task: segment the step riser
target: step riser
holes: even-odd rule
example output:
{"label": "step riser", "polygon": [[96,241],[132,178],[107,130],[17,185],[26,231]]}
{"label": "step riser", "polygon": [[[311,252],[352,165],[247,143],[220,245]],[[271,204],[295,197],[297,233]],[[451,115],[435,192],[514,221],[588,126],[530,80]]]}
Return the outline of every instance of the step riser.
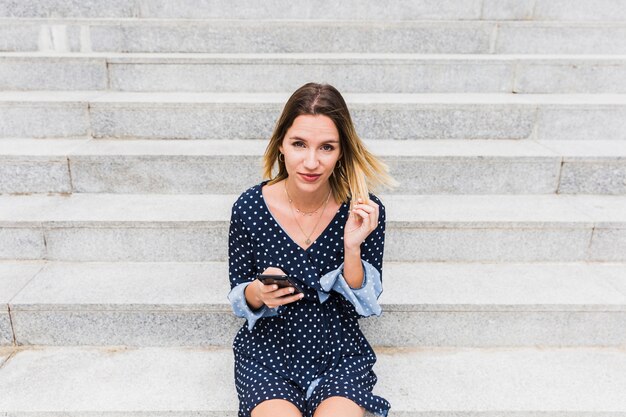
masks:
{"label": "step riser", "polygon": [[[91,136],[99,138],[194,139],[268,139],[282,108],[281,104],[223,103],[77,103],[37,103],[4,101],[0,106],[0,137],[32,137],[37,138]],[[520,139],[529,138],[543,140],[626,140],[626,106],[618,105],[496,104],[437,104],[365,104],[355,103],[349,106],[357,131],[363,139]]]}
{"label": "step riser", "polygon": [[[0,165],[0,193],[66,193],[70,192],[101,193],[230,194],[233,190],[244,189],[259,177],[263,158],[255,156],[172,156],[149,156],[79,156],[57,157],[40,160],[27,156],[4,157]],[[424,157],[389,156],[382,158],[389,166],[391,175],[402,184],[389,192],[396,194],[552,194],[591,194],[626,195],[626,162],[607,157],[605,161],[596,160],[592,163],[584,159],[561,163],[562,158],[458,157]]]}
{"label": "step riser", "polygon": [[[442,346],[467,347],[572,346],[626,346],[626,311],[598,312],[565,311],[529,312],[452,312],[448,311],[412,312],[393,311],[391,307],[384,307],[383,316],[359,320],[361,329],[372,346],[417,347]],[[11,314],[16,336],[17,345],[59,345],[195,346],[208,345],[228,347],[232,345],[232,338],[244,321],[229,312],[186,312],[182,311],[162,312],[128,312],[121,307],[120,311],[74,311],[58,312],[50,311],[34,312],[13,310]]]}
{"label": "step riser", "polygon": [[[429,226],[407,223],[402,228],[390,221],[387,228],[385,260],[414,262],[425,261],[444,262],[465,261],[520,262],[599,261],[626,261],[626,228],[623,223],[593,228],[593,223],[583,225],[550,223],[544,224],[516,223],[507,227],[505,223],[498,227],[480,223],[462,225],[457,222],[428,222]],[[33,260],[40,259],[74,261],[222,261],[226,259],[227,231],[223,223],[198,221],[189,226],[169,223],[148,225],[130,222],[120,224],[100,222],[84,226],[65,227],[61,224],[43,223],[43,230],[32,226],[0,226],[0,259]]]}
{"label": "step riser", "polygon": [[248,59],[232,60],[228,63],[217,61],[211,63],[183,64],[176,61],[150,64],[118,63],[100,59],[6,58],[0,59],[0,90],[99,90],[156,92],[160,91],[263,92],[275,92],[294,91],[302,84],[302,80],[324,80],[345,93],[532,93],[626,93],[626,65],[623,61],[599,60],[595,61],[567,60],[552,61],[478,60],[439,60],[435,62],[399,60],[309,60],[292,60],[288,62],[252,62]]}
{"label": "step riser", "polygon": [[167,22],[115,23],[87,21],[76,23],[61,20],[57,22],[25,21],[18,24],[9,21],[1,24],[0,33],[4,37],[0,51],[115,52],[199,52],[222,53],[267,53],[360,52],[402,53],[559,54],[626,54],[626,27],[623,23],[609,24],[498,22],[377,22],[376,26],[368,22],[254,22],[217,20],[208,22]]}
{"label": "step riser", "polygon": [[38,0],[23,4],[18,2],[0,6],[0,17],[44,17],[165,18],[258,19],[310,19],[333,20],[353,19],[374,20],[451,19],[468,20],[491,19],[556,20],[579,20],[583,21],[606,20],[626,20],[626,12],[619,0],[599,0],[590,5],[588,1],[522,0],[464,0],[439,0],[403,1],[400,6],[390,7],[383,2],[351,0],[338,2],[325,1],[313,3],[302,0],[274,0],[261,3],[249,0],[233,3],[226,0],[197,2],[192,0],[179,1],[175,4],[168,1],[145,1],[109,0],[105,2],[91,2],[69,3],[62,1]]}

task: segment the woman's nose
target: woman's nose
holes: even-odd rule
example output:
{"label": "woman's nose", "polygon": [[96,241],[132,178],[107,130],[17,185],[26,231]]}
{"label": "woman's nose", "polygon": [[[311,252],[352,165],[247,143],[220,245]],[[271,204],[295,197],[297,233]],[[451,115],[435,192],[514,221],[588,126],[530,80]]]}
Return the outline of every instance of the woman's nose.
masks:
{"label": "woman's nose", "polygon": [[317,167],[318,163],[317,155],[313,152],[308,152],[304,162],[305,167],[309,169],[313,169]]}

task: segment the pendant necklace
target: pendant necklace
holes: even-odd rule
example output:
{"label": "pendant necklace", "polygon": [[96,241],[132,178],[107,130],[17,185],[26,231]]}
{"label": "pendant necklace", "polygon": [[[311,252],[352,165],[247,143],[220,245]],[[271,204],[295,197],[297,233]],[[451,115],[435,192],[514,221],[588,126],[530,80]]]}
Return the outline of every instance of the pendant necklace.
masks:
{"label": "pendant necklace", "polygon": [[[294,207],[293,202],[287,190],[286,183],[286,179],[284,185],[285,191],[290,204],[290,207],[296,223],[306,238],[305,242],[308,246],[311,242],[310,237],[319,224],[320,222],[330,197],[331,191],[329,193],[324,204],[323,205],[324,208],[321,213],[316,224],[311,232],[308,236],[304,231],[297,220],[296,216],[293,210]],[[297,211],[305,215],[311,215],[319,210],[322,206],[314,211],[310,212],[305,212],[301,211],[296,208]]]}

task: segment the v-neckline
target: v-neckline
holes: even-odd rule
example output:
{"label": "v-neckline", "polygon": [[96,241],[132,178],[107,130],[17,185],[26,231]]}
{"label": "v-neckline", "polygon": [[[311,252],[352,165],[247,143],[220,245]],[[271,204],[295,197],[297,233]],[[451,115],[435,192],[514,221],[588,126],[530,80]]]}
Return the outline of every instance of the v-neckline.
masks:
{"label": "v-neckline", "polygon": [[287,238],[298,248],[307,253],[326,233],[335,221],[337,217],[343,209],[346,203],[342,203],[331,220],[324,229],[308,247],[304,248],[301,246],[291,237],[277,220],[270,210],[262,191],[263,186],[270,180],[263,180],[259,185],[259,191],[263,205],[266,211],[269,216]]}

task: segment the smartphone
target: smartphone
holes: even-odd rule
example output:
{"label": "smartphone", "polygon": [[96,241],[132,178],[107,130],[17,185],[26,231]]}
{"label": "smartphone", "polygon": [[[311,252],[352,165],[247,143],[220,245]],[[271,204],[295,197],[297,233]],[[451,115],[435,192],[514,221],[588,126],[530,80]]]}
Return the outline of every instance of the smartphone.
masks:
{"label": "smartphone", "polygon": [[302,289],[288,275],[280,274],[258,274],[257,278],[265,285],[277,284],[279,288],[290,287],[294,287],[295,291],[294,293],[290,294],[291,295],[299,293],[303,293]]}

